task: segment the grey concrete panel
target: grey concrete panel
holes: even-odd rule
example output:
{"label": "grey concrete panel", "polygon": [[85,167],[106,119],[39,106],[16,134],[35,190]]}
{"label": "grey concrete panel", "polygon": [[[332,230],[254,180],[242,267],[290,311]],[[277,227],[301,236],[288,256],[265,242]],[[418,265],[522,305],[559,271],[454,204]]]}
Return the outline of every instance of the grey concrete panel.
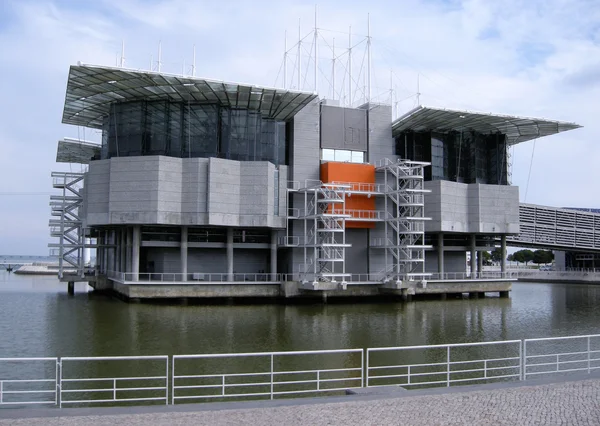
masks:
{"label": "grey concrete panel", "polygon": [[293,161],[291,164],[292,174],[291,172],[292,180],[302,182],[306,179],[319,179],[320,169],[319,114],[320,106],[316,101],[309,104],[296,114],[292,122],[293,130],[293,140],[291,146],[291,157]]}
{"label": "grey concrete panel", "polygon": [[346,249],[346,272],[354,274],[365,274],[368,270],[368,229],[346,229],[346,243],[350,244],[353,246]]}

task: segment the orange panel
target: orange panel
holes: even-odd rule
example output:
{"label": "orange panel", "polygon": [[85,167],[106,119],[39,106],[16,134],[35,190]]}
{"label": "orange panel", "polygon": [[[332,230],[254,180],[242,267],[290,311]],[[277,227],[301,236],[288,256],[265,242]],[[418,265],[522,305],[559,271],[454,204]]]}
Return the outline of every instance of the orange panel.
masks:
{"label": "orange panel", "polygon": [[[321,180],[325,183],[340,183],[355,184],[352,188],[358,190],[362,189],[365,190],[374,189],[375,177],[375,168],[373,165],[352,163],[328,162],[321,165]],[[369,216],[371,212],[375,212],[375,198],[371,196],[355,194],[346,194],[345,206],[346,210],[355,217],[362,216],[362,217]],[[354,222],[350,220],[346,222],[346,228],[375,228],[375,222]]]}

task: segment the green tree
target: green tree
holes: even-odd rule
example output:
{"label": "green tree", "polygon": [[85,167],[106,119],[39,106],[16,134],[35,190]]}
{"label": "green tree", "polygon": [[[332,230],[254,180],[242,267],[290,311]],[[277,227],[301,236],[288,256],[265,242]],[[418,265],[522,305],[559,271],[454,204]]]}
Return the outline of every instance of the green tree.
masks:
{"label": "green tree", "polygon": [[481,252],[481,253],[483,261],[482,259],[482,261],[485,266],[491,265],[491,256],[489,252],[488,251],[485,251]]}
{"label": "green tree", "polygon": [[513,256],[513,260],[517,261],[521,263],[525,263],[527,266],[529,262],[534,260],[534,252],[530,250],[526,249],[523,250],[520,250],[514,253]]}
{"label": "green tree", "polygon": [[536,250],[534,253],[533,263],[538,264],[545,264],[553,262],[554,256],[551,250]]}
{"label": "green tree", "polygon": [[507,256],[507,260],[510,261],[515,261],[513,254],[510,254]]}
{"label": "green tree", "polygon": [[495,262],[501,262],[502,260],[502,252],[501,248],[497,248],[491,252],[491,260]]}

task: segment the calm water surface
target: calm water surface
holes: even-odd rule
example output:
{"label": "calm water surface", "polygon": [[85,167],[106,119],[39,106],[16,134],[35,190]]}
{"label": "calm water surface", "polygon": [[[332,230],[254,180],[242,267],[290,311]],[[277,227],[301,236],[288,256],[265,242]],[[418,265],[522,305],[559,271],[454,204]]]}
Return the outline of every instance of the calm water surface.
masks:
{"label": "calm water surface", "polygon": [[515,283],[510,298],[490,297],[476,300],[420,301],[410,303],[223,306],[181,306],[130,304],[88,292],[85,284],[77,284],[75,297],[68,297],[65,284],[50,276],[20,276],[0,271],[0,357],[151,355],[358,348],[486,341],[599,333],[596,308],[600,301],[600,285]]}

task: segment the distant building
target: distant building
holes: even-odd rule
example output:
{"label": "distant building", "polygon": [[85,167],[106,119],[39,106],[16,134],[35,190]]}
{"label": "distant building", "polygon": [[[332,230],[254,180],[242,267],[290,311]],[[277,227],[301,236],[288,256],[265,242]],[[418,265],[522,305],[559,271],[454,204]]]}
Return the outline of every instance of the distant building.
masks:
{"label": "distant building", "polygon": [[506,236],[519,233],[519,188],[509,185],[509,146],[578,127],[571,123],[419,106],[393,122],[390,105],[368,103],[355,108],[342,107],[335,101],[317,99],[317,94],[108,67],[80,65],[70,67],[62,122],[102,131],[101,146],[67,139],[59,141],[57,161],[88,164],[86,174],[54,174],[56,188],[63,189],[65,196],[53,196],[52,232],[60,241],[52,245],[63,264],[83,265],[84,247],[97,247],[97,273],[120,282],[170,281],[251,282],[294,281],[317,289],[320,283],[335,283],[345,290],[347,284],[403,282],[444,278],[436,274],[465,273],[466,252],[471,252],[470,271],[478,271],[476,252],[493,249],[498,241],[506,249]]}

